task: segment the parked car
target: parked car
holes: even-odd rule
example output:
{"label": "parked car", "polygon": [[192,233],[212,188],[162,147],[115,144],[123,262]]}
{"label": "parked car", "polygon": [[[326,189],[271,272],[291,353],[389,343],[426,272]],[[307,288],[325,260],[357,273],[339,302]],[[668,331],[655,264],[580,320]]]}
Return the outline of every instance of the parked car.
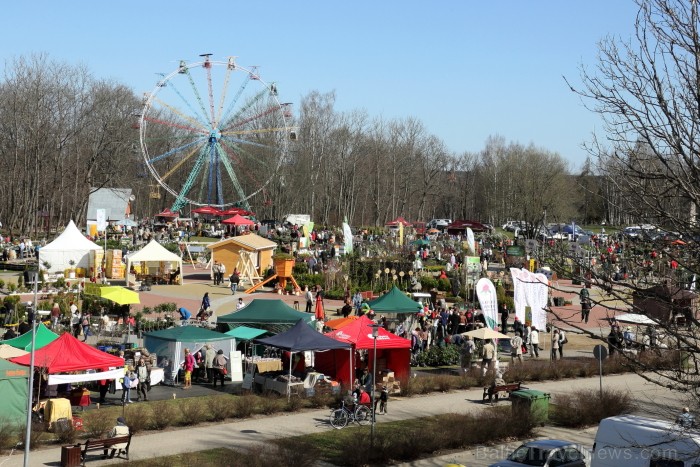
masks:
{"label": "parked car", "polygon": [[440,219],[433,219],[428,223],[428,227],[431,228],[436,228],[442,230],[444,230],[448,225],[452,223],[452,219],[442,218]]}
{"label": "parked car", "polygon": [[520,467],[524,466],[559,467],[590,467],[590,456],[587,449],[574,442],[561,440],[538,440],[523,444],[510,454],[506,460],[500,461],[493,464],[489,467]]}

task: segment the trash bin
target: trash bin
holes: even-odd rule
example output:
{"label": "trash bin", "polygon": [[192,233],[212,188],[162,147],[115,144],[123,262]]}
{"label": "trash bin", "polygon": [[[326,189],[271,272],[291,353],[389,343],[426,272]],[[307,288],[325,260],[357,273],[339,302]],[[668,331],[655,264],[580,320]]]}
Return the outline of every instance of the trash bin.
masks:
{"label": "trash bin", "polygon": [[81,449],[79,445],[71,445],[67,446],[62,446],[61,451],[61,467],[77,467],[81,465]]}
{"label": "trash bin", "polygon": [[564,304],[564,297],[553,297],[553,300],[554,306],[563,306]]}
{"label": "trash bin", "polygon": [[517,417],[521,414],[529,412],[535,423],[544,426],[548,419],[549,413],[549,406],[550,394],[538,390],[526,389],[511,392],[510,397],[512,401],[512,409],[513,415]]}

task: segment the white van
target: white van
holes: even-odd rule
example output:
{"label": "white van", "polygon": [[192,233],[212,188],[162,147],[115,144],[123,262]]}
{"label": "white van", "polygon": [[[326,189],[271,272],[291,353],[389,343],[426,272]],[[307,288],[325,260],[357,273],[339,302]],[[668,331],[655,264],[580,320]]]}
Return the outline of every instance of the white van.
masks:
{"label": "white van", "polygon": [[630,415],[625,415],[603,419],[598,428],[593,447],[591,467],[700,467],[700,433],[694,429],[683,428],[677,424],[655,419]]}

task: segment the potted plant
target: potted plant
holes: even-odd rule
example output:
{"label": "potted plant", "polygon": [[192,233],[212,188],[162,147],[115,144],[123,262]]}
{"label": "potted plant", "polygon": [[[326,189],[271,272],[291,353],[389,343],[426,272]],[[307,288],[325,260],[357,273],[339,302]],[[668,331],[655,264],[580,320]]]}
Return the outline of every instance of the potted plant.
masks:
{"label": "potted plant", "polygon": [[290,254],[284,253],[278,253],[272,256],[275,271],[278,276],[285,277],[291,277],[295,261],[294,257]]}

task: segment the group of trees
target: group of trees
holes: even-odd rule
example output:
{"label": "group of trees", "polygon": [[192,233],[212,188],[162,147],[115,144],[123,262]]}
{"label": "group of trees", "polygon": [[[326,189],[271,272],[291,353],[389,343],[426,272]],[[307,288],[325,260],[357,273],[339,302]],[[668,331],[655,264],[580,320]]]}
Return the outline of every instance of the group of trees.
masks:
{"label": "group of trees", "polygon": [[[313,91],[302,99],[294,123],[299,137],[290,146],[289,156],[265,191],[249,201],[260,218],[279,218],[290,212],[309,213],[318,224],[337,225],[346,217],[353,225],[381,225],[399,215],[411,220],[428,220],[433,217],[464,218],[496,223],[512,218],[536,222],[542,220],[546,209],[548,221],[579,219],[577,207],[585,205],[587,221],[605,218],[603,203],[589,203],[584,197],[600,197],[600,178],[595,172],[588,175],[586,191],[578,188],[581,175],[572,174],[563,156],[544,149],[507,141],[497,136],[489,139],[480,153],[452,154],[438,137],[429,133],[419,119],[412,117],[390,120],[371,117],[362,111],[340,112],[335,109],[335,94]],[[44,55],[17,58],[6,65],[0,88],[0,170],[6,175],[0,190],[0,221],[14,233],[48,232],[74,218],[80,225],[84,220],[90,190],[103,187],[132,188],[136,197],[132,208],[138,218],[148,217],[173,204],[174,198],[166,192],[161,199],[149,198],[155,184],[143,162],[134,122],[142,104],[134,92],[124,85],[95,78],[86,68],[57,62]]]}

